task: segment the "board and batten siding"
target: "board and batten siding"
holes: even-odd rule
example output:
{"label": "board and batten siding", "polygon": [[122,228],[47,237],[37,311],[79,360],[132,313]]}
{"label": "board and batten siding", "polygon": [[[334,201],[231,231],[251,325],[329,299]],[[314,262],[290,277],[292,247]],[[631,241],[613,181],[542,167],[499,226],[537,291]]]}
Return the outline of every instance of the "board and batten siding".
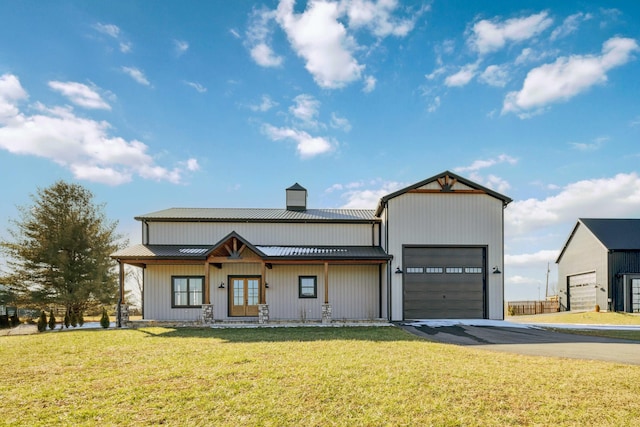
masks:
{"label": "board and batten siding", "polygon": [[[577,227],[558,263],[558,286],[561,309],[566,309],[568,302],[568,295],[567,291],[568,283],[568,277],[595,271],[597,287],[607,289],[608,278],[607,257],[607,251],[603,244],[582,224],[578,223]],[[603,309],[608,308],[607,296],[607,292],[603,292],[598,289],[596,296],[596,303]]]}
{"label": "board and batten siding", "polygon": [[209,245],[217,243],[233,230],[254,245],[275,245],[336,246],[340,245],[365,246],[378,245],[378,223],[374,226],[370,223],[343,224],[339,223],[276,223],[208,222],[158,222],[154,221],[148,223],[148,240],[146,244],[168,245],[172,244]]}
{"label": "board and batten siding", "polygon": [[487,246],[487,286],[486,293],[488,318],[499,320],[504,318],[503,300],[504,296],[504,274],[491,274],[492,268],[497,265],[503,272],[503,209],[503,201],[484,194],[457,193],[406,193],[388,200],[386,216],[383,221],[383,235],[388,236],[387,252],[393,256],[390,278],[391,282],[391,318],[395,321],[402,320],[403,308],[402,274],[393,274],[397,267],[403,268],[402,264],[403,245],[446,246]]}
{"label": "board and batten siding", "polygon": [[[321,308],[324,301],[324,265],[298,265],[292,266],[275,264],[273,268],[265,270],[265,281],[270,285],[266,292],[266,298],[270,313],[270,320],[315,321],[321,320]],[[328,269],[329,279],[329,302],[332,306],[334,320],[367,320],[379,318],[379,274],[377,265],[330,265]],[[145,320],[198,321],[201,317],[201,308],[171,308],[171,276],[204,276],[204,266],[164,265],[148,265],[145,274]],[[233,276],[261,276],[262,268],[260,263],[231,263],[222,265],[222,269],[210,265],[210,293],[214,311],[214,320],[240,320],[228,315],[229,287],[229,278]],[[299,298],[298,285],[298,276],[317,276],[317,298]],[[225,288],[218,288],[222,282]]]}

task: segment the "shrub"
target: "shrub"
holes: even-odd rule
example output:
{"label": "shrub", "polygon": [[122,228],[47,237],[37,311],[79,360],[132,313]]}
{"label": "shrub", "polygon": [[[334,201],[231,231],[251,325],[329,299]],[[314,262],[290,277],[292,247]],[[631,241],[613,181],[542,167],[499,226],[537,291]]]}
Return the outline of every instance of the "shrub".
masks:
{"label": "shrub", "polygon": [[52,309],[51,309],[49,318],[48,327],[52,330],[54,330],[56,327],[56,319]]}
{"label": "shrub", "polygon": [[21,323],[18,316],[17,312],[17,308],[16,310],[12,316],[10,317],[10,321],[11,327],[15,327],[19,325]]}
{"label": "shrub", "polygon": [[102,316],[100,320],[100,324],[102,327],[103,328],[108,328],[110,324],[110,319],[105,308],[103,308],[102,315]]}
{"label": "shrub", "polygon": [[77,316],[75,312],[71,310],[69,318],[70,324],[70,325],[75,328],[76,327],[78,323],[77,320]]}
{"label": "shrub", "polygon": [[82,311],[80,311],[77,316],[78,325],[81,326],[83,326],[84,322],[84,319]]}
{"label": "shrub", "polygon": [[63,323],[64,327],[68,329],[70,325],[70,320],[69,313],[67,310],[63,319]]}
{"label": "shrub", "polygon": [[597,303],[595,306],[595,312],[600,312],[600,307]]}
{"label": "shrub", "polygon": [[37,327],[39,332],[43,332],[46,330],[47,324],[47,320],[46,313],[43,311],[42,310],[37,323]]}

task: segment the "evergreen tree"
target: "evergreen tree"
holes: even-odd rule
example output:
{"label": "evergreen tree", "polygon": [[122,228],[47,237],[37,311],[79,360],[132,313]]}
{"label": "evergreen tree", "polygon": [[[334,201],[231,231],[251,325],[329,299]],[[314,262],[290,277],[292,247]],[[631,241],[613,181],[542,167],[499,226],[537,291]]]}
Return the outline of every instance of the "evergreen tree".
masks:
{"label": "evergreen tree", "polygon": [[43,311],[42,310],[37,323],[37,327],[39,332],[43,332],[46,330],[47,324],[47,320],[46,313]]}
{"label": "evergreen tree", "polygon": [[50,315],[48,323],[49,329],[54,330],[56,327],[56,319],[53,310],[51,310],[50,313]]}
{"label": "evergreen tree", "polygon": [[75,312],[73,311],[71,311],[69,317],[70,325],[75,328],[77,325],[77,317]]}
{"label": "evergreen tree", "polygon": [[78,324],[81,328],[82,327],[84,323],[84,319],[82,311],[81,310],[78,314],[77,318]]}
{"label": "evergreen tree", "polygon": [[36,194],[31,196],[34,205],[20,207],[20,219],[11,221],[13,228],[9,230],[10,240],[0,240],[0,248],[7,256],[9,270],[14,273],[0,277],[0,283],[8,285],[21,298],[25,301],[41,304],[55,304],[77,313],[86,309],[88,305],[114,303],[118,289],[118,275],[115,268],[116,263],[108,256],[127,242],[117,243],[120,238],[115,231],[117,223],[108,221],[103,213],[104,205],[96,205],[93,201],[93,193],[81,186],[60,181],[47,188],[38,190]]}
{"label": "evergreen tree", "polygon": [[103,308],[102,315],[100,322],[101,326],[106,329],[107,328],[110,326],[110,319],[108,314],[105,308]]}
{"label": "evergreen tree", "polygon": [[64,327],[68,329],[70,325],[70,321],[69,312],[65,312],[65,317],[64,315],[63,321]]}

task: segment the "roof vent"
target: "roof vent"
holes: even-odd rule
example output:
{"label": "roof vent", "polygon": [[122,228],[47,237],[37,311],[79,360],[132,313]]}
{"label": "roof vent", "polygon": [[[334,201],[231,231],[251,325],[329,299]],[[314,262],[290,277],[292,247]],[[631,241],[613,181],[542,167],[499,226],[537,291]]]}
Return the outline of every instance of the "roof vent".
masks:
{"label": "roof vent", "polygon": [[296,183],[294,185],[286,189],[286,209],[293,211],[302,211],[306,210],[307,196],[307,190],[303,187]]}

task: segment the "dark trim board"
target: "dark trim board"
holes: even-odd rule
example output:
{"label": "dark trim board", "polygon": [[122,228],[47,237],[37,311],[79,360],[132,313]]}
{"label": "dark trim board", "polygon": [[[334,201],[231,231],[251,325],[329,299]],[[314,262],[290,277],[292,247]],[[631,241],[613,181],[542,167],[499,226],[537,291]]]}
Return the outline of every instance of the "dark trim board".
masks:
{"label": "dark trim board", "polygon": [[487,259],[488,245],[402,245],[402,316],[403,320],[430,318],[487,318],[487,290],[488,270]]}

